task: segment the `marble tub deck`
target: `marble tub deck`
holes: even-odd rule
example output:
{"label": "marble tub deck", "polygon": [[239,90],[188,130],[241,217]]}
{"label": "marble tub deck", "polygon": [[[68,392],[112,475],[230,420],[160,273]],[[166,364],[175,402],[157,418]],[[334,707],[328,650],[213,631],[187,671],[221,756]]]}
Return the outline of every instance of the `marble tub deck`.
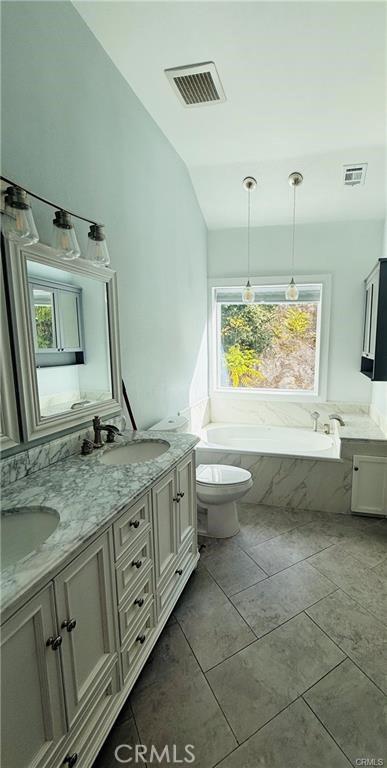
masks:
{"label": "marble tub deck", "polygon": [[[120,744],[162,747],[176,745],[178,761],[184,759],[184,745],[194,744],[196,768],[340,768],[359,765],[358,760],[387,761],[387,521],[243,503],[240,508],[241,532],[230,540],[201,540],[206,544],[198,566],[95,763],[93,768],[117,768],[114,750]],[[134,754],[125,749],[122,758]]]}

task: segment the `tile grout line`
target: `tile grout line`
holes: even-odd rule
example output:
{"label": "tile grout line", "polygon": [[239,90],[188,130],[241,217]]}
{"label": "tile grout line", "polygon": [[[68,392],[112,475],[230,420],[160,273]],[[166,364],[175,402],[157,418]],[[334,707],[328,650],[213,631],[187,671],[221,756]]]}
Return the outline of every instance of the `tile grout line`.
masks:
{"label": "tile grout line", "polygon": [[313,709],[309,703],[305,699],[302,693],[301,697],[305,704],[316,718],[322,727],[324,731],[332,740],[336,745],[340,751],[348,761],[350,768],[353,764],[351,760],[341,747],[333,735],[324,724],[320,718]]}

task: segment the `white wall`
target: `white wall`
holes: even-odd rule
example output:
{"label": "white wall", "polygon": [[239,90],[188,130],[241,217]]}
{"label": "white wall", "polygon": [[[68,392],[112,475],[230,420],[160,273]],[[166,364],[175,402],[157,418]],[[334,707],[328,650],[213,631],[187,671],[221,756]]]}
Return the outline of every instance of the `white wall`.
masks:
{"label": "white wall", "polygon": [[[297,275],[331,273],[332,279],[331,314],[327,400],[368,403],[371,399],[371,383],[359,372],[360,362],[364,296],[363,281],[382,253],[383,221],[343,222],[307,224],[297,226],[295,271]],[[272,226],[251,229],[251,274],[265,276],[289,274],[291,259],[291,228],[287,226]],[[221,277],[236,277],[246,274],[247,265],[246,250],[246,230],[243,228],[209,231],[208,272],[209,278],[218,278],[221,286]]]}
{"label": "white wall", "polygon": [[[372,382],[371,414],[372,416],[387,434],[387,382]],[[383,257],[387,259],[387,219],[384,224]]]}

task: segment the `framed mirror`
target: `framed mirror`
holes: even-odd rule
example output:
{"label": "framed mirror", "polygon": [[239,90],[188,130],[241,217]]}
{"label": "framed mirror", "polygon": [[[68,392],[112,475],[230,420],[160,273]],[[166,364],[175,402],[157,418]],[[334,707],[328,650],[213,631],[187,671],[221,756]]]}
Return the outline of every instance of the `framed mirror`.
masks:
{"label": "framed mirror", "polygon": [[8,316],[4,281],[3,266],[1,262],[0,314],[1,312],[0,322],[1,344],[2,356],[0,373],[1,393],[0,424],[0,448],[1,452],[5,451],[18,445],[20,441],[16,394],[11,346],[9,333]]}
{"label": "framed mirror", "polygon": [[12,324],[17,342],[17,363],[22,415],[27,441],[86,423],[97,413],[101,415],[113,414],[120,411],[121,375],[120,371],[116,276],[115,272],[107,268],[98,267],[81,258],[68,263],[56,256],[55,250],[42,244],[23,246],[7,243],[7,270],[10,280]]}

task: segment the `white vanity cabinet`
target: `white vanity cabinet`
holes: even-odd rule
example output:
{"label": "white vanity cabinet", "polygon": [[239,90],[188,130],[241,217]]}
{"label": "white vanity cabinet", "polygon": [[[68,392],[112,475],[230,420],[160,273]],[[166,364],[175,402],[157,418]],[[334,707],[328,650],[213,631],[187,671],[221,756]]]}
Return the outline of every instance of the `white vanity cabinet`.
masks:
{"label": "white vanity cabinet", "polygon": [[152,489],[136,502],[124,509],[110,527],[98,535],[37,594],[2,625],[2,767],[7,768],[57,768],[61,766],[89,768],[108,733],[198,560],[197,544],[194,454],[191,452],[155,483]]}
{"label": "white vanity cabinet", "polygon": [[365,514],[379,516],[387,516],[387,458],[383,457],[354,455],[353,460],[353,472],[351,506],[351,510],[360,514]]}

